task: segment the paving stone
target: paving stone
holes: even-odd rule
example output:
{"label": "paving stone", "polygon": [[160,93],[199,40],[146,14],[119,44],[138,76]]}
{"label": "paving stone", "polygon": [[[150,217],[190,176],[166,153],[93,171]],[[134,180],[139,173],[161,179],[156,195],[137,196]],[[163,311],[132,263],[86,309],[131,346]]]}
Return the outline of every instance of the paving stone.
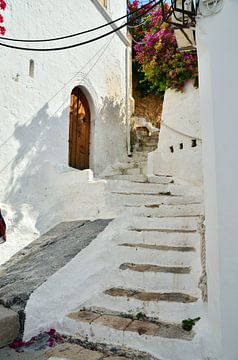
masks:
{"label": "paving stone", "polygon": [[77,358],[70,358],[70,360],[99,360],[103,359],[104,355],[104,354],[101,353],[96,351],[91,351],[86,349],[82,351]]}
{"label": "paving stone", "polygon": [[47,360],[48,359],[51,357],[67,357],[71,356],[72,359],[72,356],[78,356],[80,352],[84,350],[84,348],[78,345],[72,344],[64,344],[59,346],[58,346],[49,350],[45,352],[45,356]]}
{"label": "paving stone", "polygon": [[136,332],[140,335],[146,334],[147,335],[155,335],[159,328],[157,324],[149,322],[150,321],[143,321],[135,320],[127,327],[126,331],[129,331]]}
{"label": "paving stone", "polygon": [[0,347],[3,347],[10,343],[18,336],[19,332],[20,325],[19,322],[19,317],[17,313],[11,310],[4,307],[4,306],[0,305]]}
{"label": "paving stone", "polygon": [[118,330],[125,330],[127,327],[132,321],[131,319],[125,318],[119,316],[107,315],[103,315],[94,321],[93,324],[98,324],[110,327],[111,328]]}
{"label": "paving stone", "polygon": [[81,311],[77,312],[71,313],[67,315],[68,317],[74,320],[90,323],[100,317],[100,314],[97,314],[93,312],[89,311]]}
{"label": "paving stone", "polygon": [[104,356],[103,354],[99,352],[86,349],[78,345],[74,344],[64,344],[48,351],[45,353],[46,359],[60,358],[70,360],[99,360],[103,358]]}

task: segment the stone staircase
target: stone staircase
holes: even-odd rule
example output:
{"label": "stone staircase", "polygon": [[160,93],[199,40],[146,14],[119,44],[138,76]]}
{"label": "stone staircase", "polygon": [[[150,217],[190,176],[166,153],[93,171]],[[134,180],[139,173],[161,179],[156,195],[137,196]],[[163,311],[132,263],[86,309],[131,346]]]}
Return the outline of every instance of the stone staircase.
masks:
{"label": "stone staircase", "polygon": [[[118,216],[110,228],[105,230],[105,241],[99,240],[100,255],[91,258],[95,266],[95,273],[84,279],[88,287],[97,279],[100,291],[96,291],[84,301],[79,301],[77,306],[72,306],[74,310],[66,314],[59,329],[76,338],[85,339],[94,343],[101,343],[117,347],[125,347],[144,352],[160,360],[204,360],[200,346],[200,334],[197,327],[190,331],[185,331],[182,326],[182,321],[189,318],[203,317],[203,308],[202,293],[198,286],[203,270],[201,259],[201,246],[204,233],[203,226],[203,199],[201,189],[193,186],[178,184],[170,176],[153,176],[148,179],[145,171],[147,154],[143,151],[136,151],[128,163],[115,166],[111,174],[107,174],[107,205],[117,210]],[[97,263],[104,263],[103,274],[101,268],[97,270]]]}
{"label": "stone staircase", "polygon": [[130,359],[189,360],[205,360],[201,348],[201,332],[198,324],[191,331],[185,331],[182,326],[182,320],[199,317],[204,318],[203,309],[203,294],[198,285],[205,270],[201,260],[204,235],[203,197],[201,189],[190,185],[179,184],[171,176],[146,176],[146,164],[147,152],[156,146],[153,137],[148,140],[150,144],[140,143],[127,163],[115,165],[105,173],[106,205],[115,215],[115,219],[86,247],[65,266],[48,278],[42,285],[32,292],[25,309],[24,339],[28,339],[43,329],[55,328],[59,333],[70,336],[72,340],[83,344],[88,342],[95,344],[95,348],[103,346]]}

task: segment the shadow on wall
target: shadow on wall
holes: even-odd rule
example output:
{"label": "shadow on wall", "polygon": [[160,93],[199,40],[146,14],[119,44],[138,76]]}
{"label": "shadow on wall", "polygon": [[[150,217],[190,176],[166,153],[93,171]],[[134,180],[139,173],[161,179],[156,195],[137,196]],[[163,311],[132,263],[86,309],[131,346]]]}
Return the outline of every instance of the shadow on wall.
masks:
{"label": "shadow on wall", "polygon": [[103,105],[99,115],[100,119],[95,125],[95,148],[97,156],[95,163],[95,169],[96,173],[102,172],[108,165],[125,160],[127,152],[127,148],[126,137],[127,131],[125,102],[122,98],[119,102],[115,97],[105,97],[102,101]]}
{"label": "shadow on wall", "polygon": [[[65,158],[65,150],[67,146],[67,138],[64,138],[68,127],[68,111],[64,110],[60,117],[50,117],[47,112],[47,106],[44,106],[35,116],[30,123],[21,125],[16,124],[13,136],[18,146],[17,152],[11,165],[10,174],[10,178],[5,196],[4,202],[19,205],[23,203],[30,203],[34,209],[37,196],[40,203],[43,191],[45,186],[44,182],[45,180],[40,172],[40,168],[45,161],[52,161],[57,162]],[[63,142],[66,142],[62,149]],[[16,219],[17,223],[20,219]]]}
{"label": "shadow on wall", "polygon": [[[50,116],[48,112],[48,107],[44,106],[28,124],[16,125],[14,133],[15,140],[18,144],[18,148],[17,153],[11,165],[10,174],[10,178],[5,196],[4,202],[15,207],[20,207],[24,204],[30,204],[32,211],[32,220],[35,224],[36,229],[41,233],[58,223],[67,219],[74,220],[85,217],[90,212],[92,217],[100,212],[97,206],[97,201],[94,190],[91,191],[89,196],[86,200],[84,194],[88,186],[93,185],[87,183],[90,175],[89,171],[79,171],[68,167],[68,138],[69,112],[68,108],[63,111],[60,116]],[[21,220],[21,210],[15,219],[14,226],[18,226]],[[83,182],[85,186],[79,186]]]}

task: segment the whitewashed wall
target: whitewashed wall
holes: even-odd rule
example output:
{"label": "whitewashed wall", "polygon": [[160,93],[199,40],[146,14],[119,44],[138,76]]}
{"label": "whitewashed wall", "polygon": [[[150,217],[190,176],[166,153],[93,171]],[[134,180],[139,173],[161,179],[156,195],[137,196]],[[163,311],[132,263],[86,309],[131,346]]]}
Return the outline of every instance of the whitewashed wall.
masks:
{"label": "whitewashed wall", "polygon": [[238,228],[237,224],[238,212],[237,208],[238,190],[237,186],[238,180],[238,167],[237,163],[238,145],[238,122],[237,99],[238,69],[238,45],[237,41],[238,31],[237,15],[238,11],[238,2],[233,0],[225,0],[223,9],[219,14],[198,18],[197,31],[197,37],[199,61],[201,112],[202,133],[204,152],[203,160],[205,195],[206,229],[208,285],[208,312],[211,338],[209,345],[215,354],[211,359],[228,360],[237,360],[238,356],[237,326],[238,320],[237,306],[238,302]]}
{"label": "whitewashed wall", "polygon": [[[48,219],[47,213],[56,209],[60,193],[64,193],[64,203],[60,216],[54,220],[74,216],[76,205],[78,217],[87,217],[97,213],[97,209],[102,208],[102,194],[96,188],[91,190],[91,194],[94,198],[94,208],[87,206],[87,174],[68,168],[69,101],[72,88],[80,85],[89,101],[92,117],[90,156],[90,166],[97,174],[112,162],[121,161],[126,156],[127,138],[128,55],[128,46],[126,37],[115,34],[96,42],[69,50],[57,52],[25,52],[9,49],[1,48],[0,97],[0,172],[1,176],[0,189],[0,201],[4,206],[7,223],[16,229],[23,214],[19,212],[22,204],[30,204],[32,214],[36,212],[36,233],[49,227],[49,221],[38,226],[38,217]],[[48,38],[74,33],[106,23],[105,11],[100,11],[93,0],[74,0],[51,2],[29,0],[23,1],[9,0],[5,16],[5,22],[8,37],[19,38]],[[110,26],[99,31],[71,39],[40,45],[40,47],[64,46],[89,39],[111,30]],[[29,76],[29,63],[32,58],[35,64],[34,77]],[[126,14],[126,0],[120,0],[120,15]],[[10,219],[7,213],[8,206],[13,206],[14,217]],[[69,206],[74,193],[78,202]],[[65,207],[72,210],[66,216],[64,212]],[[27,228],[22,236],[27,236]],[[112,0],[111,9],[115,8]],[[46,176],[49,168],[50,176]],[[72,177],[74,181],[74,189],[72,185]],[[39,45],[30,44],[35,47]]]}
{"label": "whitewashed wall", "polygon": [[148,166],[149,175],[153,174],[160,175],[171,175],[183,181],[187,181],[198,185],[202,184],[201,154],[202,148],[199,112],[199,98],[198,91],[190,82],[186,87],[183,93],[173,90],[167,90],[165,94],[162,115],[158,149],[149,155],[149,168]]}

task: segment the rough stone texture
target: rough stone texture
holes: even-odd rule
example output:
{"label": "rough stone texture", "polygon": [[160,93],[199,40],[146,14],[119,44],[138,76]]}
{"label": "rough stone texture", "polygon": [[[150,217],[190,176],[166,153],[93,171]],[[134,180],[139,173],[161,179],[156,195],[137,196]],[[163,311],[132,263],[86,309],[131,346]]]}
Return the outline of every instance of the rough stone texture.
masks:
{"label": "rough stone texture", "polygon": [[91,323],[93,321],[97,319],[100,315],[100,314],[95,313],[91,311],[78,311],[80,312],[76,312],[68,314],[68,317],[74,320],[85,322]]}
{"label": "rough stone texture", "polygon": [[65,265],[92,241],[99,233],[103,231],[111,220],[96,220],[94,221],[78,221],[62,223],[53,228],[47,233],[16,254],[14,257],[1,268],[0,279],[0,302],[16,311],[18,311],[20,315],[21,328],[23,327],[24,319],[24,310],[26,303],[32,292],[44,282],[53,274]]}
{"label": "rough stone texture", "polygon": [[134,290],[118,288],[112,288],[105,291],[105,294],[115,297],[117,296],[137,299],[143,301],[160,301],[177,302],[188,303],[195,302],[198,300],[197,298],[187,294],[183,293],[172,292],[170,293],[165,293],[149,292]]}
{"label": "rough stone texture", "polygon": [[132,321],[131,319],[125,318],[119,316],[107,315],[103,315],[94,321],[94,323],[100,324],[118,330],[125,330],[127,327]]}
{"label": "rough stone texture", "polygon": [[[113,329],[121,331],[130,332],[136,332],[140,335],[156,336],[166,338],[170,338],[186,340],[192,340],[194,336],[194,332],[192,331],[188,332],[183,330],[181,324],[172,323],[159,321],[152,319],[147,318],[143,320],[136,320],[130,317],[125,314],[121,314],[117,312],[110,310],[95,307],[91,314],[97,314],[100,316],[94,321],[89,320],[89,324],[90,323],[106,326]],[[86,309],[81,311],[82,312],[88,313],[91,311]],[[107,310],[107,314],[101,315],[106,312]],[[78,319],[80,321],[82,320]]]}
{"label": "rough stone texture", "polygon": [[3,360],[52,360],[56,359],[79,360],[124,360],[128,359],[139,360],[154,360],[155,358],[151,356],[135,351],[132,352],[131,349],[124,348],[120,349],[114,348],[115,347],[109,349],[102,347],[99,349],[90,350],[80,345],[73,343],[67,343],[69,342],[57,346],[53,348],[48,348],[45,350],[32,350],[21,352],[17,352],[13,349],[7,348],[0,349],[0,359]]}
{"label": "rough stone texture", "polygon": [[126,330],[127,331],[137,332],[140,335],[146,335],[157,336],[165,338],[171,338],[183,340],[192,340],[194,336],[194,332],[187,332],[182,329],[181,325],[176,324],[172,324],[160,322],[155,323],[147,321],[140,321],[136,320],[135,322],[134,320]]}
{"label": "rough stone texture", "polygon": [[129,263],[125,263],[120,265],[120,269],[123,270],[131,270],[141,272],[161,272],[179,274],[187,274],[191,272],[191,268],[189,267],[178,267],[162,266],[146,264],[137,264]]}
{"label": "rough stone texture", "polygon": [[50,350],[45,353],[45,357],[46,359],[50,359],[52,357],[63,358],[71,360],[99,360],[104,358],[104,355],[101,353],[96,351],[92,351],[75,344],[64,344],[64,345],[56,347],[56,348]]}
{"label": "rough stone texture", "polygon": [[17,336],[19,332],[19,318],[17,313],[0,305],[0,348],[12,342]]}
{"label": "rough stone texture", "polygon": [[150,335],[155,335],[158,330],[158,325],[150,322],[148,321],[141,321],[135,320],[127,327],[126,331],[138,332],[141,336],[143,334]]}

